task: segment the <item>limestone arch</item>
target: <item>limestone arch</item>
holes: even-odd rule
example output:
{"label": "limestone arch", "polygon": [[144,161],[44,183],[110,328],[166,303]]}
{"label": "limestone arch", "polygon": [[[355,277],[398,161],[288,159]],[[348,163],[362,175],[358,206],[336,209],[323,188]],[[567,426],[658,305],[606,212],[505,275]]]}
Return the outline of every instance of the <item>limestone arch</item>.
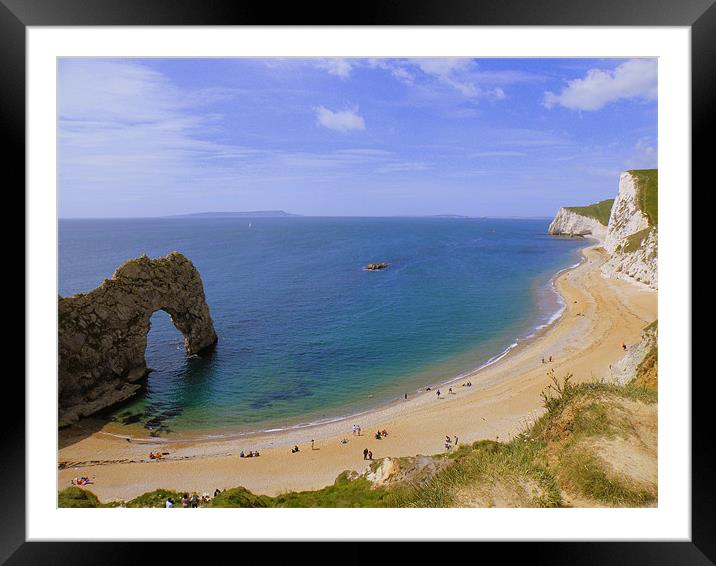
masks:
{"label": "limestone arch", "polygon": [[184,337],[184,346],[188,355],[200,354],[212,348],[217,340],[200,275],[190,260],[178,252],[172,252],[166,256],[154,259],[143,256],[126,262],[116,270],[112,277],[90,292],[59,299],[58,309],[59,383],[59,409],[60,425],[68,424],[134,395],[141,386],[138,382],[147,374],[145,355],[151,316],[159,310],[167,311],[174,326]]}

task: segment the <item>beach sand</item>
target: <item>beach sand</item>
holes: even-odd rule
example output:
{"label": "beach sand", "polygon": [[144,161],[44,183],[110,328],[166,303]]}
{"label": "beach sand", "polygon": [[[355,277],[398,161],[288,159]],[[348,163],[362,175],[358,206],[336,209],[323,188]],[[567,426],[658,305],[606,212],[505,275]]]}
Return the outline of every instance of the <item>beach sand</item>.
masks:
{"label": "beach sand", "polygon": [[[435,389],[349,419],[316,426],[214,441],[130,441],[108,434],[91,420],[60,433],[59,461],[67,467],[58,471],[58,489],[68,487],[73,477],[88,476],[95,482],[88,487],[103,501],[126,500],[158,488],[200,493],[240,486],[260,494],[276,495],[284,492],[317,489],[331,484],[343,470],[366,471],[370,462],[363,460],[363,448],[373,451],[373,459],[445,452],[444,436],[458,436],[460,444],[482,439],[508,440],[522,431],[543,412],[540,394],[549,382],[548,371],[553,370],[559,378],[571,372],[576,382],[610,378],[610,365],[623,357],[622,342],[631,345],[639,341],[641,328],[657,318],[657,293],[628,282],[603,278],[598,269],[607,257],[601,247],[583,249],[584,261],[577,267],[561,274],[554,282],[566,305],[562,316],[549,327],[519,345],[499,361],[447,385],[439,385],[442,395],[438,400]],[[150,461],[147,454],[151,451],[169,452],[161,461]],[[260,450],[259,458],[239,458],[239,451]],[[373,436],[377,430],[388,430],[388,437],[378,440]],[[352,424],[360,424],[363,436],[352,435]],[[293,454],[289,448],[298,444],[300,452]],[[542,364],[550,355],[554,362]],[[468,379],[473,387],[461,386]]]}

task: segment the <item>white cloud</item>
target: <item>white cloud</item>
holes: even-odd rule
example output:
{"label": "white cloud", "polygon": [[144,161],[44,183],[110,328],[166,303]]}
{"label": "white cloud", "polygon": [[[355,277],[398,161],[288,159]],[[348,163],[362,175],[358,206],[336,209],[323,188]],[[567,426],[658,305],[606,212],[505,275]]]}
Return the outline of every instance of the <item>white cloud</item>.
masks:
{"label": "white cloud", "polygon": [[469,69],[472,64],[472,60],[461,58],[417,58],[412,60],[423,72],[440,77],[448,77],[458,71]]}
{"label": "white cloud", "polygon": [[377,171],[382,173],[403,172],[424,171],[430,168],[427,164],[419,162],[396,162],[392,163],[389,163],[377,169]]}
{"label": "white cloud", "polygon": [[402,67],[396,67],[391,70],[392,75],[399,80],[405,83],[410,85],[414,84],[415,79],[414,75]]}
{"label": "white cloud", "polygon": [[619,169],[604,167],[584,166],[580,166],[576,168],[583,171],[587,174],[592,176],[603,177],[613,179],[618,179],[621,172]]}
{"label": "white cloud", "polygon": [[608,103],[623,99],[632,99],[655,100],[657,96],[657,60],[635,59],[621,64],[614,70],[591,69],[581,78],[571,80],[561,93],[545,92],[544,107],[551,108],[558,105],[571,109],[590,111],[602,109]]}
{"label": "white cloud", "polygon": [[658,152],[656,140],[650,137],[643,137],[638,139],[634,146],[633,155],[629,158],[625,164],[625,168],[632,169],[642,169],[657,168],[658,164]]}
{"label": "white cloud", "polygon": [[489,135],[496,145],[512,147],[532,147],[563,146],[569,144],[569,140],[562,135],[556,132],[521,128],[504,128],[490,131]]}
{"label": "white cloud", "polygon": [[638,140],[635,145],[635,149],[639,155],[642,155],[646,157],[653,157],[656,155],[657,151],[651,139],[647,137],[643,137]]}
{"label": "white cloud", "polygon": [[342,78],[346,78],[350,76],[352,69],[352,64],[348,60],[341,58],[332,58],[323,60],[316,63],[317,67],[326,71],[330,74],[338,76]]}
{"label": "white cloud", "polygon": [[481,91],[470,77],[468,73],[474,65],[472,60],[463,58],[418,58],[410,61],[419,67],[424,73],[434,77],[455,89],[465,96],[472,97],[479,95]]}
{"label": "white cloud", "polygon": [[352,130],[365,130],[365,125],[364,118],[358,114],[358,107],[353,108],[340,111],[333,111],[322,106],[315,108],[317,120],[317,124],[330,129],[338,131],[345,132]]}
{"label": "white cloud", "polygon": [[472,157],[520,157],[528,155],[524,152],[510,151],[485,151],[472,154],[471,158]]}

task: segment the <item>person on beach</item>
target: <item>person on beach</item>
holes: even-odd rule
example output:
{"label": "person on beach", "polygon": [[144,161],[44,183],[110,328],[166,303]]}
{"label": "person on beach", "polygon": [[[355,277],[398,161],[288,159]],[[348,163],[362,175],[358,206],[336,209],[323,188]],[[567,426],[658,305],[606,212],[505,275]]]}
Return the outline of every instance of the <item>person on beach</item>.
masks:
{"label": "person on beach", "polygon": [[406,392],[404,395],[404,400],[407,400],[408,398],[408,396]]}
{"label": "person on beach", "polygon": [[456,447],[458,444],[458,437],[457,435],[453,438],[455,438],[454,443]]}
{"label": "person on beach", "polygon": [[373,455],[372,451],[369,451],[368,454],[368,460],[373,460]]}
{"label": "person on beach", "polygon": [[377,431],[375,435],[375,437],[378,441],[379,440],[383,437],[381,437],[381,432],[379,431]]}
{"label": "person on beach", "polygon": [[369,451],[366,447],[363,451],[363,457],[365,461],[368,457]]}
{"label": "person on beach", "polygon": [[622,345],[623,350],[625,351],[627,350],[627,346],[624,342]]}
{"label": "person on beach", "polygon": [[198,494],[193,494],[190,499],[190,504],[191,508],[198,508],[199,499],[197,495]]}
{"label": "person on beach", "polygon": [[543,356],[541,360],[542,364],[543,364],[547,363],[545,361],[545,359]]}
{"label": "person on beach", "polygon": [[174,506],[174,502],[172,498],[170,496],[165,503],[165,508],[173,508]]}
{"label": "person on beach", "polygon": [[387,431],[385,430],[387,429],[383,429],[381,432],[381,433],[383,437],[387,437],[388,435]]}
{"label": "person on beach", "polygon": [[449,394],[454,394],[453,389],[452,391],[452,387],[450,387],[449,390]]}
{"label": "person on beach", "polygon": [[217,488],[214,493],[214,497],[216,497],[221,493],[220,489]]}
{"label": "person on beach", "polygon": [[437,398],[440,398],[441,393],[439,389],[438,389],[436,393],[437,394]]}
{"label": "person on beach", "polygon": [[341,444],[346,444],[348,443],[348,439],[344,437],[341,441]]}
{"label": "person on beach", "polygon": [[188,494],[185,493],[182,498],[181,501],[182,508],[188,508],[189,506],[189,499]]}
{"label": "person on beach", "polygon": [[314,441],[312,438],[311,443],[311,449],[314,450]]}

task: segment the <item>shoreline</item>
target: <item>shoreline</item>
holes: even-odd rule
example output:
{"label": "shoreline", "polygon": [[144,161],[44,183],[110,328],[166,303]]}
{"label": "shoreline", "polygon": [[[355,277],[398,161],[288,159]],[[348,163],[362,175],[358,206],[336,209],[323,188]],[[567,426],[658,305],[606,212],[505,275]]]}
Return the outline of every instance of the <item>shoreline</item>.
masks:
{"label": "shoreline", "polygon": [[[159,443],[168,446],[177,443],[194,443],[239,440],[261,435],[297,430],[304,430],[340,422],[358,419],[366,415],[405,402],[399,397],[383,398],[370,405],[350,413],[324,417],[311,421],[304,421],[287,424],[281,426],[277,424],[271,428],[253,428],[249,430],[237,430],[224,433],[185,431],[173,431],[170,436],[144,437],[131,435],[132,427],[107,421],[103,428],[108,428],[97,433],[125,440],[129,438],[132,442]],[[479,372],[499,362],[518,348],[526,346],[533,340],[537,339],[560,319],[567,307],[556,286],[556,282],[559,276],[580,266],[585,260],[584,251],[601,245],[598,240],[592,238],[593,242],[578,250],[581,260],[572,265],[561,268],[550,276],[545,286],[555,297],[558,308],[550,314],[547,320],[518,335],[511,344],[476,367],[470,367],[451,377],[419,386],[410,392],[411,397],[422,394],[438,388],[449,387],[458,381],[470,378]],[[442,364],[420,371],[426,373],[440,372]]]}
{"label": "shoreline", "polygon": [[[129,441],[102,428],[59,450],[58,460],[67,464],[58,473],[58,486],[61,490],[76,475],[95,476],[95,483],[88,487],[104,501],[127,499],[159,487],[204,493],[241,485],[256,493],[272,495],[291,490],[316,489],[332,483],[337,475],[349,468],[363,473],[370,462],[361,460],[363,445],[370,448],[377,458],[440,453],[445,434],[457,434],[465,443],[486,438],[509,439],[542,412],[539,394],[547,382],[546,371],[571,371],[579,382],[595,376],[605,377],[605,369],[622,357],[621,341],[636,342],[642,327],[656,318],[656,292],[631,287],[628,282],[603,279],[598,271],[606,256],[596,244],[581,249],[582,261],[553,275],[549,281],[563,303],[556,318],[477,368],[439,382],[438,387],[447,389],[462,380],[471,380],[473,387],[455,386],[456,391],[437,400],[433,390],[422,390],[407,401],[399,399],[362,412],[318,423],[246,433],[239,436],[196,439],[180,438],[171,440],[156,438]],[[149,461],[146,451],[159,448],[172,450],[162,461]],[[238,459],[240,450],[261,450],[260,458]],[[358,423],[365,432],[360,438],[349,434],[351,421]],[[389,437],[375,441],[370,430],[387,428]],[[301,453],[292,455],[287,446],[301,445]],[[556,358],[552,364],[540,364],[541,356]],[[320,448],[313,450],[305,446],[312,438]],[[340,441],[344,436],[349,442],[343,446]]]}

